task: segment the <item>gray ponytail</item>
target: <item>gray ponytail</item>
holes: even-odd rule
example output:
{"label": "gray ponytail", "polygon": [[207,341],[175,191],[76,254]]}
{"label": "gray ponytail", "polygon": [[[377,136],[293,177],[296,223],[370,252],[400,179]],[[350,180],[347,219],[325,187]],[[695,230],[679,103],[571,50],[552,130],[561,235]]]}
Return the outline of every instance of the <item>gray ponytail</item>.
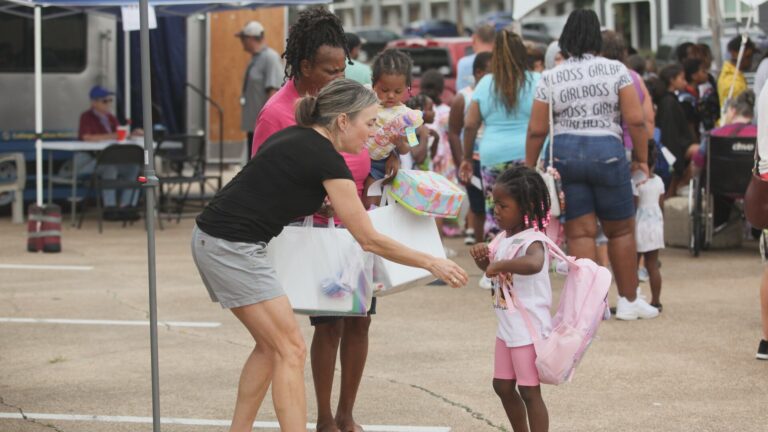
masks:
{"label": "gray ponytail", "polygon": [[305,96],[296,104],[295,118],[298,125],[307,127],[318,125],[334,130],[336,126],[336,120],[340,114],[346,114],[352,119],[362,110],[379,103],[378,99],[375,93],[358,82],[347,79],[336,79],[322,89],[317,96]]}
{"label": "gray ponytail", "polygon": [[748,118],[754,118],[755,94],[753,91],[748,89],[743,92],[731,103],[729,107],[733,108],[737,115]]}

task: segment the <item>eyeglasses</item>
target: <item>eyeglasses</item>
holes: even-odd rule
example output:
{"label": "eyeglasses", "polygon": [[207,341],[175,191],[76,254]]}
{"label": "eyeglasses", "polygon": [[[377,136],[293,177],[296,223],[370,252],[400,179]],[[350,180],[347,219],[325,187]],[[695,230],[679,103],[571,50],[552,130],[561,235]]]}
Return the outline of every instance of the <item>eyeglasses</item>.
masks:
{"label": "eyeglasses", "polygon": [[113,102],[113,99],[111,98],[107,98],[105,99],[101,99],[100,102],[105,104],[109,104]]}

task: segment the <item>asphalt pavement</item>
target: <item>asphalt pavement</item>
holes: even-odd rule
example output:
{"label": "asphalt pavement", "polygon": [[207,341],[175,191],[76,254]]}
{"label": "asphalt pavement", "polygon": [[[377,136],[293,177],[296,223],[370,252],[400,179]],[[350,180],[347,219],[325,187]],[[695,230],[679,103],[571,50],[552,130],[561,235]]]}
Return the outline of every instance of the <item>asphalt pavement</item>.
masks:
{"label": "asphalt pavement", "polygon": [[[148,312],[146,233],[141,222],[124,228],[118,223],[107,223],[103,235],[97,232],[95,221],[87,220],[81,230],[64,226],[62,254],[26,253],[26,228],[1,219],[0,230],[0,431],[150,431],[151,401]],[[668,249],[661,252],[664,313],[656,320],[632,322],[605,321],[571,383],[543,389],[554,431],[768,431],[768,362],[754,359],[760,335],[758,292],[761,269],[756,243],[747,241],[741,249],[704,252],[700,258],[691,258],[686,250]],[[479,274],[460,239],[447,242],[460,253],[456,259],[473,276],[468,287],[457,289],[423,284],[403,293],[381,298],[371,327],[369,356],[356,407],[356,419],[371,431],[455,432],[512,430],[491,387],[495,320],[489,293],[477,287]],[[161,407],[165,431],[223,431],[232,411],[240,368],[254,344],[245,329],[226,311],[210,301],[188,252],[193,221],[188,219],[156,233],[159,319],[176,323],[160,325],[159,336]],[[259,430],[274,430],[276,418],[268,395],[259,414]],[[309,363],[305,373],[311,422],[316,414]],[[296,316],[309,343],[312,330],[306,317]],[[553,282],[558,293],[563,280],[556,275]]]}

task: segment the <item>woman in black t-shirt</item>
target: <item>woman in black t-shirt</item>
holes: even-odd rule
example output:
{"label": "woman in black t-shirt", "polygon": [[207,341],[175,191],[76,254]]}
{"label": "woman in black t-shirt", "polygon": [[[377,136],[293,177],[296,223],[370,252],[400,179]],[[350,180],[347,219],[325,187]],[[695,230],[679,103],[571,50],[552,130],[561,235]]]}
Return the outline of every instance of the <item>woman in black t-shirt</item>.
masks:
{"label": "woman in black t-shirt", "polygon": [[270,385],[273,389],[273,401],[282,431],[305,431],[307,418],[303,371],[306,353],[305,345],[290,304],[268,262],[265,250],[266,244],[291,222],[318,210],[326,196],[332,200],[335,214],[364,249],[397,263],[423,268],[457,288],[467,283],[467,273],[452,261],[434,257],[411,249],[375,231],[358,195],[356,186],[340,152],[359,153],[372,134],[379,101],[375,94],[354,81],[343,79],[328,84],[316,97],[310,96],[301,99],[296,110],[297,126],[287,128],[271,136],[252,160],[214,198],[198,217],[192,240],[192,255],[212,299],[232,311],[254,337],[256,345],[242,371],[231,431],[250,431],[258,409]]}

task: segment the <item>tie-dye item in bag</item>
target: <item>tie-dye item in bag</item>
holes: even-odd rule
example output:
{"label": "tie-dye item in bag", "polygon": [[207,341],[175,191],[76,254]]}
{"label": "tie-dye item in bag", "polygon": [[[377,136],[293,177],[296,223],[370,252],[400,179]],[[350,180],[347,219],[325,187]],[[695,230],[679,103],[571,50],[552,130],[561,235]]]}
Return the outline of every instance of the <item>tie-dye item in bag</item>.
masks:
{"label": "tie-dye item in bag", "polygon": [[407,209],[417,214],[422,215],[445,218],[454,218],[458,216],[466,194],[463,190],[443,176],[434,172],[414,170],[400,170],[394,180],[389,195]]}

